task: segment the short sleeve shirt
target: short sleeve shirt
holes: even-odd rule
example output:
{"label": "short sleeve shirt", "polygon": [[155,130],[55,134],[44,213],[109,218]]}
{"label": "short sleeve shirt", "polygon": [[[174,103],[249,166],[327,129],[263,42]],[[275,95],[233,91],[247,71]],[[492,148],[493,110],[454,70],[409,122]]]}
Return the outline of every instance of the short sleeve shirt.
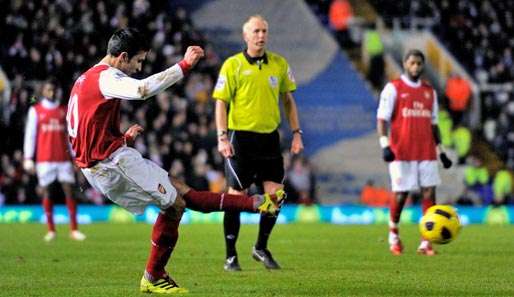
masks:
{"label": "short sleeve shirt", "polygon": [[275,53],[267,51],[262,60],[252,61],[242,53],[229,57],[222,66],[213,94],[213,98],[224,101],[229,105],[228,126],[230,130],[250,131],[260,133],[270,133],[277,129],[281,121],[280,116],[279,102],[280,94],[296,90],[296,84],[291,70],[285,58]]}

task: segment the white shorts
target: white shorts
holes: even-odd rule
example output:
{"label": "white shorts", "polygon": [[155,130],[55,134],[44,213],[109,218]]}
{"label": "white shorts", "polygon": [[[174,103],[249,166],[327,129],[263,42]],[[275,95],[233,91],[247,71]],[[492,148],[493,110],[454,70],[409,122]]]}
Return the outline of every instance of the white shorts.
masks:
{"label": "white shorts", "polygon": [[405,192],[417,190],[421,187],[430,187],[439,185],[441,182],[439,174],[437,161],[433,160],[434,161],[394,161],[389,164],[389,171],[391,179],[392,191],[395,192]]}
{"label": "white shorts", "polygon": [[63,183],[74,183],[75,181],[73,165],[71,162],[36,162],[36,171],[39,185],[43,187],[47,186],[56,180]]}
{"label": "white shorts", "polygon": [[102,161],[90,168],[85,168],[81,169],[88,182],[97,190],[103,194],[115,203],[131,212],[135,214],[142,214],[148,205],[153,204],[162,209],[167,209],[174,203],[177,195],[176,189],[172,185],[168,177],[168,173],[152,161],[146,159],[136,150],[129,147],[123,146],[111,154],[110,157]]}

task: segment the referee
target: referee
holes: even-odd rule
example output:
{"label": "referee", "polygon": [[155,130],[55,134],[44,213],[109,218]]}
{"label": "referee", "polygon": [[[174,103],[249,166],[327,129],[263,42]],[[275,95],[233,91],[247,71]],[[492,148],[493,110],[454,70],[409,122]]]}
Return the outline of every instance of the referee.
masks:
{"label": "referee", "polygon": [[[245,194],[252,183],[262,184],[266,193],[274,193],[283,189],[284,171],[278,129],[281,120],[279,104],[281,98],[293,135],[291,151],[295,155],[303,151],[302,133],[299,122],[296,104],[292,93],[296,88],[294,78],[287,62],[281,55],[265,50],[268,38],[268,23],[261,15],[255,15],[248,18],[243,27],[243,37],[247,48],[242,52],[228,58],[224,63],[220,71],[213,95],[216,100],[215,116],[218,135],[218,150],[225,159],[225,169],[229,188],[228,192],[232,194]],[[240,227],[240,213],[224,212],[224,230],[226,246],[226,261],[224,267],[226,271],[241,271],[237,256],[236,243]],[[276,217],[262,215],[260,219],[258,238],[252,252],[253,259],[262,262],[267,269],[280,269],[267,247],[268,238],[276,222]]]}

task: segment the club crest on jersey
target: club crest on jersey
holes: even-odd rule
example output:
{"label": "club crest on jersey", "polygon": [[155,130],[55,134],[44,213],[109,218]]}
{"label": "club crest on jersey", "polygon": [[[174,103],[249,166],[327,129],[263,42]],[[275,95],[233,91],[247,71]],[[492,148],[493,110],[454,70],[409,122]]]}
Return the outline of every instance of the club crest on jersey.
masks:
{"label": "club crest on jersey", "polygon": [[269,82],[271,86],[271,87],[276,88],[278,84],[278,80],[276,76],[270,76],[269,78]]}
{"label": "club crest on jersey", "polygon": [[166,194],[167,192],[163,185],[161,184],[159,184],[158,187],[158,191],[162,194]]}
{"label": "club crest on jersey", "polygon": [[425,91],[424,94],[425,98],[428,99],[430,98],[430,93],[427,91]]}

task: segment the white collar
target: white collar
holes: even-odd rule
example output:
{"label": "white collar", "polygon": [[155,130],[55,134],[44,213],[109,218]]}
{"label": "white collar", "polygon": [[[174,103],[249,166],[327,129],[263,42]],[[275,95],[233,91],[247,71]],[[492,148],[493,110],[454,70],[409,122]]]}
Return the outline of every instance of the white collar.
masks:
{"label": "white collar", "polygon": [[409,79],[406,75],[402,74],[401,77],[402,81],[409,86],[413,88],[417,88],[421,86],[421,81],[419,78],[417,82],[415,82]]}
{"label": "white collar", "polygon": [[42,98],[44,99],[41,102],[41,103],[44,108],[50,109],[54,109],[58,107],[60,103],[58,102],[60,101],[55,101],[53,102],[46,98]]}

